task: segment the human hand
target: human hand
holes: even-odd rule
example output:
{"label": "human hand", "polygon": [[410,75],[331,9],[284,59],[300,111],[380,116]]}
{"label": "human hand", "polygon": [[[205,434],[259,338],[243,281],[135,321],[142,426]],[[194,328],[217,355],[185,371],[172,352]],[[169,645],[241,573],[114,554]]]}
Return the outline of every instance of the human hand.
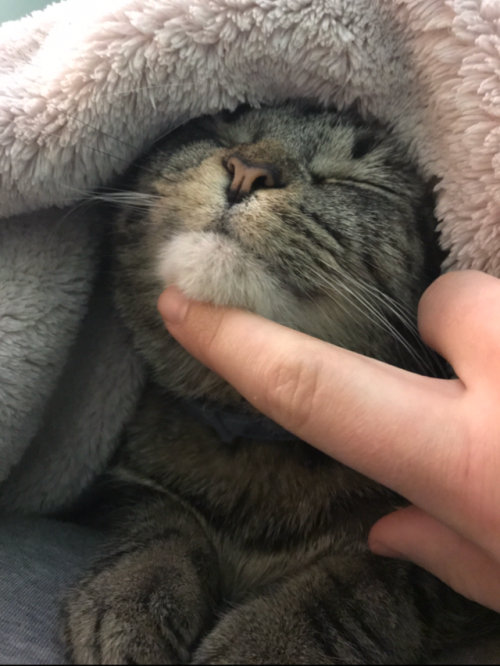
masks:
{"label": "human hand", "polygon": [[419,330],[424,341],[449,361],[460,379],[444,380],[419,376],[328,344],[243,311],[213,307],[208,304],[188,301],[175,286],[170,288],[160,296],[159,309],[171,334],[193,355],[232,384],[256,408],[298,436],[347,465],[402,494],[414,505],[382,518],[371,530],[368,544],[376,554],[407,558],[432,572],[458,592],[500,612],[500,280],[479,272],[465,271],[443,275],[424,293],[419,306]]}

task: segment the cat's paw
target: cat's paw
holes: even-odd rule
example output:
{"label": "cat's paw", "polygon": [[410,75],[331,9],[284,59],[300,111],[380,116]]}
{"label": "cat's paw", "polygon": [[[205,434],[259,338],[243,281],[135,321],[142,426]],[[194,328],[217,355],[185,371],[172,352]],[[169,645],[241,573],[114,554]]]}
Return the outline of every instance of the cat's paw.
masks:
{"label": "cat's paw", "polygon": [[255,599],[227,613],[208,636],[202,642],[193,657],[192,664],[321,664],[342,663],[334,660],[317,645],[312,632],[305,621],[288,607],[284,606],[276,611],[271,600],[264,597]]}
{"label": "cat's paw", "polygon": [[65,637],[71,661],[76,664],[171,664],[183,663],[189,661],[189,652],[177,637],[174,626],[169,633],[165,599],[158,599],[158,591],[153,580],[148,584],[138,576],[128,576],[121,570],[104,570],[83,580],[71,593],[65,603],[63,615]]}

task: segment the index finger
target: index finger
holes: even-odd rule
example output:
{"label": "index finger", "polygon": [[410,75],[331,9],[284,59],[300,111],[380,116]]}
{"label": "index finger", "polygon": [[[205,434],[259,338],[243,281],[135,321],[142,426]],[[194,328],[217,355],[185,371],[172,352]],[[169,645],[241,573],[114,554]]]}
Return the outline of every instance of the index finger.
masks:
{"label": "index finger", "polygon": [[[188,302],[177,288],[171,287],[160,297],[159,308],[166,320],[170,333],[193,355],[228,381],[256,408],[301,438],[347,465],[391,488],[436,515],[435,507],[440,505],[440,518],[449,524],[455,518],[458,495],[463,502],[463,488],[457,489],[457,476],[461,473],[463,438],[457,403],[465,392],[460,380],[440,380],[419,376],[315,339],[244,311],[220,308],[197,302]],[[407,441],[411,432],[414,441]],[[446,444],[454,441],[452,449]]]}

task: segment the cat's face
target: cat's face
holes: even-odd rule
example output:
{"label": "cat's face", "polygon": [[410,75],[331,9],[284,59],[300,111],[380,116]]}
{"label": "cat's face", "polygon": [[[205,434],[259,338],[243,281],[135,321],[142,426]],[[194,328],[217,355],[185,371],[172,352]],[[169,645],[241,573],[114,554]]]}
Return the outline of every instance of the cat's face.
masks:
{"label": "cat's face", "polygon": [[433,217],[424,186],[409,162],[403,149],[384,128],[363,123],[351,113],[339,113],[290,104],[283,107],[225,113],[192,121],[170,135],[142,161],[126,187],[138,195],[134,203],[119,214],[117,240],[118,261],[117,300],[139,346],[163,384],[185,395],[204,395],[223,400],[231,399],[231,392],[221,380],[189,357],[167,334],[156,310],[157,297],[167,285],[175,283],[190,297],[223,305],[242,307],[319,338],[418,371],[426,372],[426,356],[406,326],[414,323],[418,299],[438,269],[432,235]]}

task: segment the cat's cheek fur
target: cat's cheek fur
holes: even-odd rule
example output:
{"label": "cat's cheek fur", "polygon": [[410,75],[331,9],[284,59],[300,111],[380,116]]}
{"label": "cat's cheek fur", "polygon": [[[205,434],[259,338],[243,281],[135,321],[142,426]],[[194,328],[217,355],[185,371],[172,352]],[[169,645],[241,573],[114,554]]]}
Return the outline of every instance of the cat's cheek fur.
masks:
{"label": "cat's cheek fur", "polygon": [[119,185],[115,199],[123,208],[116,220],[116,302],[140,352],[151,366],[148,385],[91,510],[102,527],[116,528],[116,540],[68,598],[65,615],[66,640],[74,663],[145,663],[362,664],[423,663],[438,648],[498,628],[498,617],[453,592],[437,579],[412,564],[366,553],[366,538],[373,523],[405,502],[400,498],[298,440],[278,441],[237,436],[229,444],[206,419],[193,418],[189,401],[219,403],[222,425],[226,414],[252,418],[248,406],[232,387],[188,354],[167,332],[156,308],[161,289],[174,282],[191,298],[247,309],[312,336],[411,371],[436,374],[440,363],[423,348],[415,334],[418,297],[439,272],[440,254],[435,246],[433,204],[428,190],[390,129],[362,120],[352,109],[341,113],[292,102],[276,108],[249,109],[188,122],[168,136]]}
{"label": "cat's cheek fur", "polygon": [[211,302],[217,305],[245,308],[269,319],[280,321],[284,314],[296,309],[293,296],[283,290],[277,279],[268,273],[258,258],[253,257],[230,238],[214,232],[184,232],[175,236],[160,248],[158,256],[158,273],[166,287],[174,283],[191,299]]}

